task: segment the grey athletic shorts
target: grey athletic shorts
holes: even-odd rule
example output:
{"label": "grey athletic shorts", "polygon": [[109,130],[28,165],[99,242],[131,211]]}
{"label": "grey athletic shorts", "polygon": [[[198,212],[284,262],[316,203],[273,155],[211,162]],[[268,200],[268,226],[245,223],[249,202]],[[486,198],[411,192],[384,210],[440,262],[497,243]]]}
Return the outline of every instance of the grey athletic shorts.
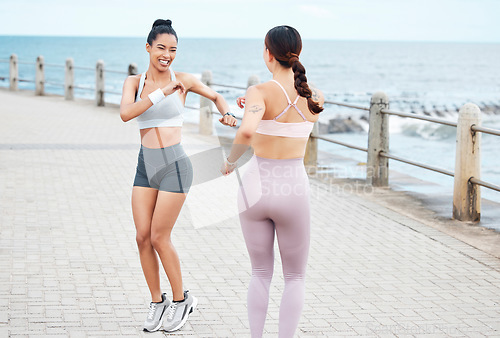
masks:
{"label": "grey athletic shorts", "polygon": [[139,153],[136,174],[133,186],[148,187],[168,192],[181,193],[187,193],[192,183],[193,177],[193,171],[190,159],[185,153],[180,143],[164,148],[147,148],[142,145]]}

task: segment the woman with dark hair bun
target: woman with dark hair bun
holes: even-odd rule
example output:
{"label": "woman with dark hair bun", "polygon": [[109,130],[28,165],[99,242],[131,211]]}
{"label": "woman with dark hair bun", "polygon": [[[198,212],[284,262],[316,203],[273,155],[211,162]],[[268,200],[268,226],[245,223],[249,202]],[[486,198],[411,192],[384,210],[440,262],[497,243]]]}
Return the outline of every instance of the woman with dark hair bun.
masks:
{"label": "woman with dark hair bun", "polygon": [[[197,299],[183,290],[179,258],[171,241],[171,233],[193,180],[192,166],[180,143],[183,119],[182,114],[187,93],[192,92],[203,96],[213,101],[222,116],[219,121],[224,125],[235,126],[237,121],[230,112],[228,105],[222,96],[202,83],[193,75],[172,70],[171,66],[176,56],[178,38],[170,20],[157,19],[154,24],[147,38],[146,49],[150,59],[148,70],[141,74],[129,77],[125,80],[119,114],[124,122],[134,119],[138,122],[141,138],[141,145],[132,193],[132,210],[137,233],[136,238],[142,267],[152,298],[144,327],[144,331],[157,331],[164,324],[165,331],[171,332],[181,328],[197,304]],[[172,303],[168,299],[166,293],[162,293],[160,287],[159,262],[159,257],[172,288]]]}
{"label": "woman with dark hair bun", "polygon": [[322,92],[308,85],[304,67],[299,59],[302,43],[299,33],[291,26],[279,26],[270,30],[265,37],[264,62],[274,78],[270,81],[248,88],[245,97],[237,100],[238,105],[245,110],[243,120],[234,140],[231,152],[221,170],[226,175],[235,170],[237,161],[251,144],[254,154],[241,180],[238,198],[240,222],[252,265],[252,274],[248,291],[248,315],[252,337],[262,337],[269,299],[269,289],[273,273],[274,257],[274,238],[276,233],[282,262],[285,285],[280,307],[279,320],[279,337],[293,337],[299,321],[304,301],[305,275],[309,247],[310,229],[309,184],[303,161],[307,141],[324,103]]}

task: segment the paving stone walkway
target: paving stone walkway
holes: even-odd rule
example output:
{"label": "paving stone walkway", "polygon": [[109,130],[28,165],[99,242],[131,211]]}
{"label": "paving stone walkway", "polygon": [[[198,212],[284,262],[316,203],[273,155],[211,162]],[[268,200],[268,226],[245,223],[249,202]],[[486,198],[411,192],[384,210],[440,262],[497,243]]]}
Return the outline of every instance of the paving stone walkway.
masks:
{"label": "paving stone walkway", "polygon": [[[57,96],[34,97],[32,93],[0,91],[0,337],[57,336],[83,337],[164,336],[163,332],[148,334],[141,331],[149,300],[149,294],[140,266],[130,205],[130,195],[140,141],[136,124],[121,122],[116,107],[98,108],[88,101],[68,102]],[[381,336],[385,337],[426,336],[489,337],[500,336],[500,260],[417,221],[369,201],[361,196],[347,193],[312,178],[312,225],[311,248],[307,274],[306,302],[297,333],[297,337]],[[189,196],[174,230],[174,242],[180,257],[185,287],[198,297],[199,305],[184,328],[172,336],[211,337],[249,337],[246,309],[246,290],[250,275],[249,260],[240,229],[234,202],[236,179],[234,175],[195,186]],[[277,337],[278,308],[283,284],[278,253],[277,255],[265,337]],[[183,145],[190,155],[218,147],[218,137],[198,135],[196,126],[186,125],[183,131]],[[163,289],[169,290],[166,277],[162,275]],[[185,114],[199,114],[188,110]]]}

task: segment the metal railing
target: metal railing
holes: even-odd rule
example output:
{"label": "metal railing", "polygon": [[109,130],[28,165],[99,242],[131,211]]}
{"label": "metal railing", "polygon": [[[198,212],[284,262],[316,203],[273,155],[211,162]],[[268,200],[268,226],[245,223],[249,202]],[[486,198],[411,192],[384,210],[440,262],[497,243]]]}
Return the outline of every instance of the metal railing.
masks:
{"label": "metal railing", "polygon": [[[213,133],[213,126],[212,119],[213,115],[218,113],[211,110],[211,101],[201,96],[200,101],[200,118],[199,129],[200,133],[208,135]],[[201,82],[210,87],[214,86],[218,87],[231,88],[241,90],[246,90],[247,88],[260,82],[259,78],[255,75],[250,76],[247,82],[247,86],[246,87],[235,85],[231,85],[216,83],[212,81],[212,71],[206,71],[202,73]],[[235,117],[239,120],[241,120],[241,117]]]}
{"label": "metal railing", "polygon": [[[500,192],[500,186],[480,180],[480,166],[479,162],[480,144],[479,132],[500,136],[500,130],[480,126],[480,111],[478,106],[474,104],[466,104],[459,111],[459,118],[457,122],[425,115],[389,110],[389,101],[385,93],[379,92],[372,96],[369,107],[333,101],[325,100],[325,104],[335,105],[369,112],[369,125],[368,147],[363,147],[339,141],[327,136],[319,134],[317,122],[308,141],[304,160],[305,164],[311,168],[317,168],[318,140],[321,140],[368,153],[367,154],[367,182],[374,186],[388,186],[389,173],[388,164],[390,159],[449,176],[454,177],[453,212],[453,218],[464,221],[480,221],[480,194],[478,186],[482,186]],[[391,154],[389,150],[388,131],[388,119],[391,115],[406,118],[410,118],[457,128],[457,148],[455,172]],[[212,114],[209,100],[201,98],[200,103],[200,133],[209,134],[213,133]],[[202,74],[202,82],[209,86],[217,86],[245,90],[249,86],[259,82],[258,78],[251,76],[246,87],[216,83],[212,82],[212,73],[208,71]]]}
{"label": "metal railing", "polygon": [[[500,130],[480,126],[480,110],[477,105],[469,103],[460,108],[458,122],[416,114],[389,110],[389,102],[387,97],[383,92],[378,92],[371,97],[370,108],[330,101],[324,103],[370,111],[369,119],[368,148],[361,147],[334,140],[318,133],[315,127],[309,141],[312,145],[308,145],[309,154],[306,153],[305,161],[306,165],[316,166],[317,150],[317,140],[322,140],[354,149],[360,150],[368,153],[367,168],[367,182],[374,186],[388,186],[389,173],[388,166],[388,159],[394,160],[449,176],[454,177],[453,210],[453,218],[463,221],[471,221],[476,222],[480,220],[480,212],[481,200],[478,185],[500,192],[500,186],[480,180],[480,138],[478,133],[486,133],[500,137]],[[434,123],[450,126],[457,128],[457,144],[455,166],[455,172],[432,166],[394,155],[389,152],[388,129],[388,119],[390,115],[421,120]]]}
{"label": "metal railing", "polygon": [[[97,61],[95,68],[80,66],[75,66],[72,58],[68,58],[65,65],[45,63],[43,56],[38,56],[36,62],[20,61],[16,54],[12,54],[9,60],[0,59],[0,63],[9,63],[9,77],[0,77],[1,81],[9,80],[9,88],[14,91],[19,90],[19,82],[35,83],[35,95],[45,95],[45,85],[64,88],[64,95],[67,100],[74,100],[74,89],[95,92],[95,101],[97,106],[104,106],[105,102],[105,94],[120,95],[123,93],[116,91],[105,89],[105,73],[121,74],[126,75],[132,75],[137,74],[137,65],[133,63],[129,64],[128,71],[124,71],[105,69],[103,61]],[[74,70],[91,71],[96,73],[95,87],[84,86],[75,84]],[[64,83],[53,82],[45,80],[45,67],[61,68],[65,68],[64,77]],[[19,78],[19,65],[35,65],[35,80]]]}
{"label": "metal railing", "polygon": [[[485,133],[496,136],[500,136],[500,130],[480,126],[480,110],[477,105],[469,103],[460,108],[458,122],[417,114],[390,110],[388,96],[382,92],[376,92],[371,98],[369,107],[327,100],[324,104],[335,105],[369,112],[368,147],[363,147],[339,141],[327,136],[318,134],[318,123],[316,123],[307,144],[304,163],[311,168],[317,168],[318,139],[323,141],[366,152],[367,154],[367,182],[373,186],[388,186],[389,175],[388,164],[390,159],[449,176],[454,177],[453,210],[453,218],[463,221],[480,221],[480,186],[500,192],[500,186],[480,180],[480,165],[479,161],[481,133]],[[73,89],[96,91],[96,105],[103,106],[105,93],[119,95],[122,93],[106,90],[104,86],[104,73],[112,73],[128,75],[138,74],[136,64],[130,64],[127,72],[114,70],[105,70],[103,61],[97,61],[96,68],[74,66],[72,58],[67,59],[65,66],[44,63],[42,55],[38,57],[36,63],[19,61],[14,53],[9,60],[0,60],[0,62],[10,62],[10,68],[9,77],[0,77],[1,81],[10,80],[10,90],[18,90],[18,82],[35,82],[35,94],[44,95],[44,85],[61,86],[65,87],[65,98],[71,101],[74,97]],[[455,167],[454,172],[394,155],[389,152],[388,119],[391,115],[445,125],[457,128],[457,143]],[[199,108],[191,106],[185,106],[189,109],[199,109],[200,114],[199,129],[200,134],[213,134],[213,112],[211,108],[211,101],[201,96]],[[201,81],[208,86],[246,90],[249,86],[259,83],[258,76],[252,76],[248,79],[247,86],[231,85],[212,82],[212,72],[207,71],[202,74]],[[74,69],[88,71],[96,71],[96,87],[86,87],[74,84]],[[65,68],[65,84],[44,81],[44,66],[52,67]],[[35,80],[25,79],[20,79],[18,75],[18,64],[26,64],[35,65]]]}

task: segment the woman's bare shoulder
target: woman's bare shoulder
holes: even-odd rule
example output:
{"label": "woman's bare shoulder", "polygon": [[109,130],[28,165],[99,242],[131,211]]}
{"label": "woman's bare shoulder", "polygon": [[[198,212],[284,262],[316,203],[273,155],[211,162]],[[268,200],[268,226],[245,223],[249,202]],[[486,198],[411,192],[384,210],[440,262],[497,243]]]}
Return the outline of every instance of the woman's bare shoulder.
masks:
{"label": "woman's bare shoulder", "polygon": [[140,81],[140,79],[142,74],[137,74],[135,75],[131,75],[126,78],[125,82],[131,85],[138,85]]}
{"label": "woman's bare shoulder", "polygon": [[185,80],[190,80],[197,79],[195,75],[190,73],[184,72],[174,71],[176,78],[180,80],[180,81]]}
{"label": "woman's bare shoulder", "polygon": [[261,94],[264,94],[269,93],[269,89],[273,89],[273,85],[270,80],[266,82],[260,83],[252,86],[248,88],[248,89],[252,88],[254,91],[261,92]]}

